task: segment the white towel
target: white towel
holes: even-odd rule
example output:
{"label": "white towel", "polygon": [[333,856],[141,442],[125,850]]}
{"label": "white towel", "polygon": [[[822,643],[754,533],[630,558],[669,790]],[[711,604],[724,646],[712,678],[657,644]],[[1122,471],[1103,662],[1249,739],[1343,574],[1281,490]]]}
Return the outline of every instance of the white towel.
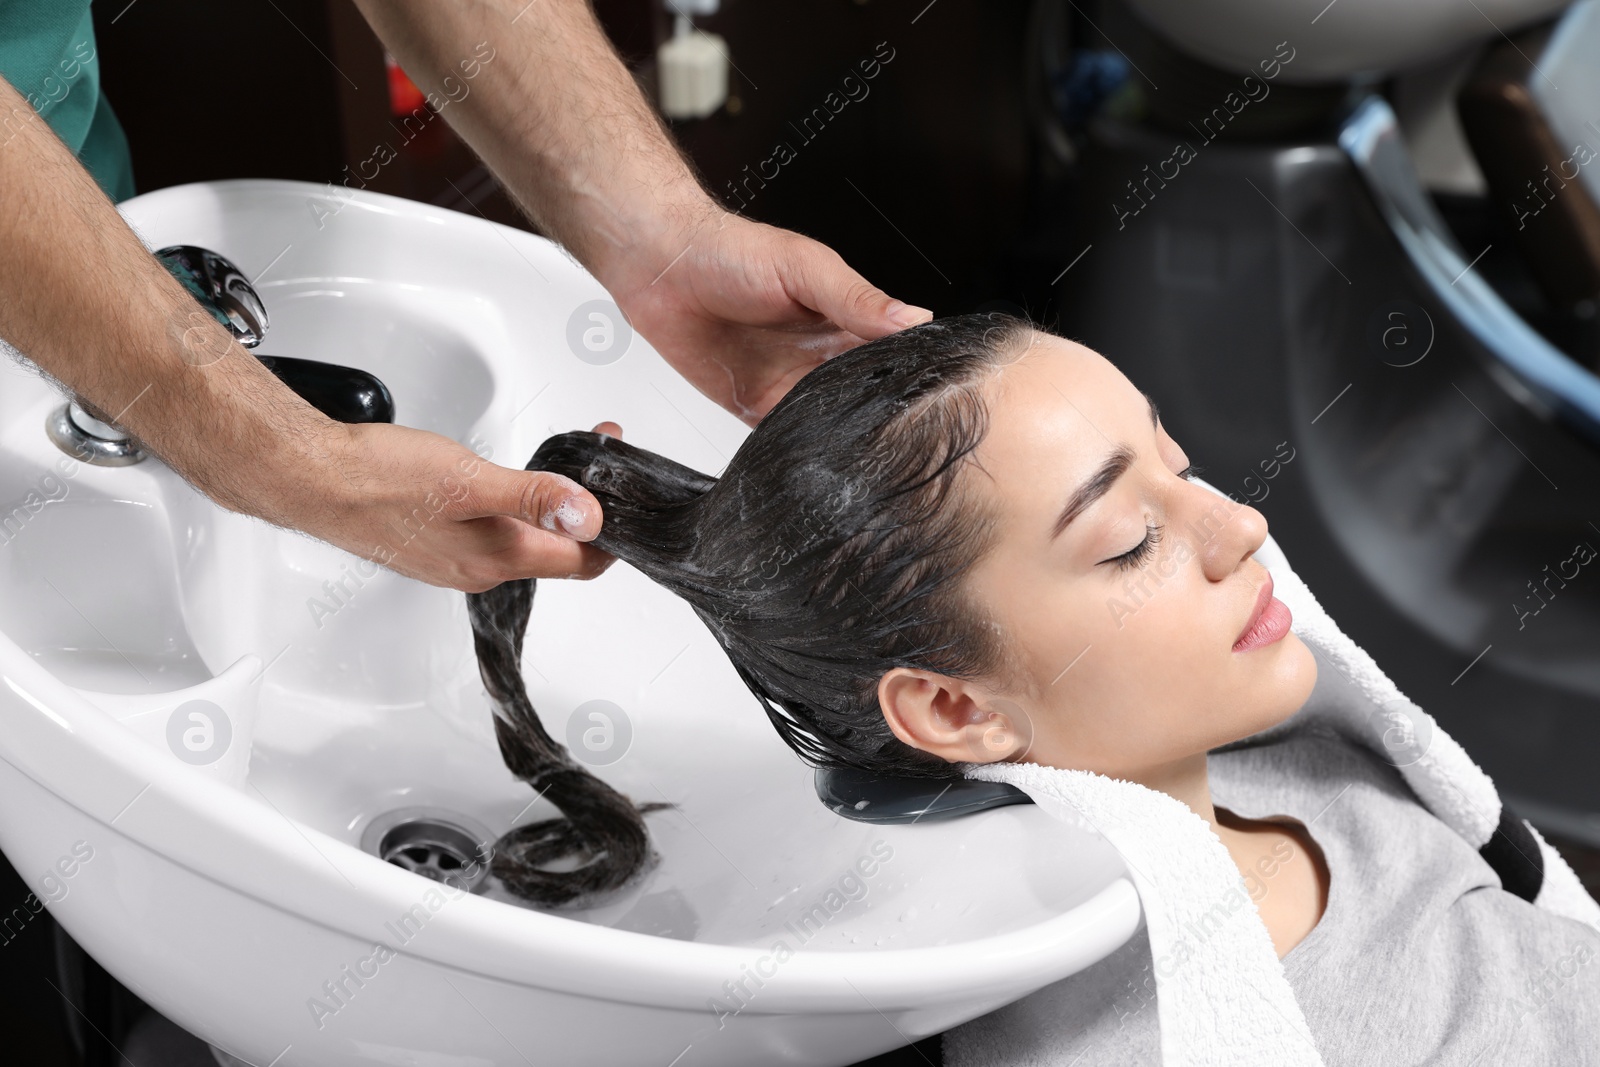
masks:
{"label": "white towel", "polygon": [[[964,765],[967,777],[1013,784],[1052,814],[1105,837],[1121,854],[1141,898],[1153,960],[1163,1067],[1267,1067],[1320,1067],[1322,1060],[1260,916],[1227,849],[1204,820],[1179,801],[1142,785],[1089,772],[1020,763]],[[1318,679],[1307,704],[1288,720],[1254,736],[1262,740],[1314,718],[1386,755],[1429,811],[1481,851],[1498,829],[1537,842],[1544,868],[1534,904],[1600,929],[1600,909],[1559,854],[1523,821],[1502,825],[1502,803],[1493,782],[1422,709],[1406,697],[1369,656],[1337,627],[1269,537],[1254,557],[1272,573],[1276,596],[1291,609],[1293,630],[1318,656]],[[1219,904],[1232,916],[1218,924]]]}

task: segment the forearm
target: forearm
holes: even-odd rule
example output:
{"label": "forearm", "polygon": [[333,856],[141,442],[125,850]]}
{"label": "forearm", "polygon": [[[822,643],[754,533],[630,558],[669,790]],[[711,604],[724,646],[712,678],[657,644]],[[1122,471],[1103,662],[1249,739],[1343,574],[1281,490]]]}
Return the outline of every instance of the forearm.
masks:
{"label": "forearm", "polygon": [[135,435],[178,472],[224,506],[284,522],[272,501],[294,496],[273,491],[272,472],[300,470],[325,448],[332,423],[286,388],[210,317],[147,251],[91,177],[15,90],[0,78],[0,335],[45,371]]}
{"label": "forearm", "polygon": [[[355,0],[359,8],[420,88],[447,102],[440,114],[468,141],[542,231],[565,246],[609,288],[649,280],[681,251],[673,241],[718,211],[596,21],[587,0],[491,0]],[[493,49],[491,60],[482,64],[480,45]]]}
{"label": "forearm", "polygon": [[596,22],[587,0],[353,0],[438,111],[470,144],[539,227],[571,252],[603,284],[637,334],[702,392],[752,426],[793,384],[818,364],[854,345],[930,318],[931,312],[895,301],[855,272],[833,250],[804,236],[728,212],[705,190]]}

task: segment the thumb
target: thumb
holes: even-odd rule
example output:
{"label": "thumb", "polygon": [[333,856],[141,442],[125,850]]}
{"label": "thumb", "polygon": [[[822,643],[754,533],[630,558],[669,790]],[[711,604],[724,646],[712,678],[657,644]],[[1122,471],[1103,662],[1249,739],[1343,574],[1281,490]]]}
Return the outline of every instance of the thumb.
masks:
{"label": "thumb", "polygon": [[870,340],[932,319],[932,312],[891,298],[847,265],[837,253],[817,242],[804,238],[782,272],[786,289],[795,301],[818,312],[843,329],[865,339]]}
{"label": "thumb", "polygon": [[601,506],[591,493],[570,478],[552,472],[514,470],[485,462],[475,482],[475,492],[470,502],[471,517],[505,515],[520,519],[545,530],[581,541],[590,541],[599,533],[603,518]]}

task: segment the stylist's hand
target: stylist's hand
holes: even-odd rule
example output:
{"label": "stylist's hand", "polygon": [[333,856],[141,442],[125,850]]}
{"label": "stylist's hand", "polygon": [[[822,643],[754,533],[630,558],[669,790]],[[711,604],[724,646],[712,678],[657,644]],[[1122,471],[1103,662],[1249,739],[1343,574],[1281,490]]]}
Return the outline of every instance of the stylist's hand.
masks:
{"label": "stylist's hand", "polygon": [[931,312],[901,303],[870,284],[831,249],[805,236],[731,214],[709,200],[656,245],[655,256],[634,256],[599,276],[634,329],[698,389],[753,427],[800,377],[825,360],[855,345],[931,319]]}
{"label": "stylist's hand", "polygon": [[[577,483],[558,474],[509,469],[487,461],[453,440],[430,432],[388,424],[332,425],[323,499],[309,498],[284,508],[292,526],[426,583],[477,593],[520,577],[597,577],[615,558],[587,543],[599,532],[603,517],[597,500]],[[620,437],[621,429],[613,423],[601,423],[595,430]]]}

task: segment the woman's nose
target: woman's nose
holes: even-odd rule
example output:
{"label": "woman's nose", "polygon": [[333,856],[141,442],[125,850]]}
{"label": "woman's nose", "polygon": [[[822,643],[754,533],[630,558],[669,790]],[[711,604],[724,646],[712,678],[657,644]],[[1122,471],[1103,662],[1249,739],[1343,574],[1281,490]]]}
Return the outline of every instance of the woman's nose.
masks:
{"label": "woman's nose", "polygon": [[1268,530],[1266,518],[1255,508],[1197,487],[1200,494],[1209,499],[1196,498],[1194,513],[1186,526],[1200,557],[1207,577],[1214,581],[1223,580],[1237,570],[1241,562],[1255,553],[1264,543]]}

